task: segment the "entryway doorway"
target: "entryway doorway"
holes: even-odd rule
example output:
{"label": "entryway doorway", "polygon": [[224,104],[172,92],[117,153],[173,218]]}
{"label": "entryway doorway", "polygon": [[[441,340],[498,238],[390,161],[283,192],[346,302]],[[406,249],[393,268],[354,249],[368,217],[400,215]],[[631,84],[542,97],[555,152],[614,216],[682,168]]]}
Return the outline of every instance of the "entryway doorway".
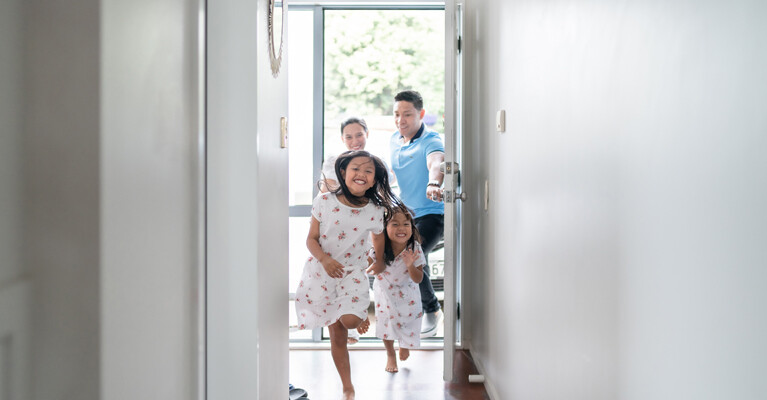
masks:
{"label": "entryway doorway", "polygon": [[[289,230],[289,312],[291,324],[290,350],[329,348],[327,329],[297,330],[293,298],[304,264],[309,255],[306,245],[312,199],[317,195],[322,163],[328,156],[346,151],[341,139],[340,123],[347,117],[356,116],[364,118],[370,130],[366,149],[389,163],[389,139],[396,129],[392,112],[394,94],[405,89],[416,89],[423,95],[425,114],[423,121],[431,129],[441,133],[446,144],[448,173],[445,177],[445,189],[454,196],[459,188],[458,168],[460,161],[459,97],[457,92],[460,67],[457,37],[460,33],[455,4],[430,2],[419,5],[367,5],[363,2],[328,5],[291,2],[288,9],[287,40],[290,133]],[[446,298],[450,309],[434,337],[422,340],[423,349],[442,349],[447,337],[451,363],[453,349],[460,344],[460,204],[455,197],[450,197],[450,226],[446,225],[445,242],[438,245],[428,258],[432,283],[444,311]],[[381,349],[384,344],[375,337],[375,325],[351,349]],[[446,278],[446,257],[452,265]],[[446,379],[451,373],[446,361]]]}

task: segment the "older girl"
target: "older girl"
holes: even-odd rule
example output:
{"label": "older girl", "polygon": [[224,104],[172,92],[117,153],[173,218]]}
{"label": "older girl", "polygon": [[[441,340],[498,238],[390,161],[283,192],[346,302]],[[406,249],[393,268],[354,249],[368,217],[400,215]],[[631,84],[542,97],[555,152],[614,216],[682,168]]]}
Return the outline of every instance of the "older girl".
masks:
{"label": "older girl", "polygon": [[[340,178],[336,189],[327,193],[321,193],[313,200],[311,225],[307,241],[307,246],[312,256],[306,262],[296,295],[295,305],[300,329],[307,329],[328,326],[331,343],[331,353],[342,382],[344,400],[353,399],[355,394],[352,382],[347,343],[348,329],[355,329],[366,320],[369,302],[368,281],[365,272],[371,233],[373,234],[373,247],[383,252],[385,238],[382,234],[384,214],[400,203],[391,192],[385,167],[381,160],[365,151],[349,151],[340,155],[335,164],[336,175]],[[386,267],[380,261],[375,269],[381,270]]]}

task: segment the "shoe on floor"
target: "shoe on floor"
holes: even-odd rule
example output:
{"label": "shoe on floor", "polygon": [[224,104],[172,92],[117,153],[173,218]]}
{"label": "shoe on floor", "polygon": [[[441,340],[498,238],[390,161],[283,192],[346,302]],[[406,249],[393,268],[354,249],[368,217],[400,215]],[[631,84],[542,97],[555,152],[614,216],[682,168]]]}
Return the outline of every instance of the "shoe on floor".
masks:
{"label": "shoe on floor", "polygon": [[294,388],[289,390],[289,399],[292,400],[302,399],[306,399],[308,394],[307,393],[304,389],[298,388]]}
{"label": "shoe on floor", "polygon": [[427,313],[423,316],[422,323],[422,327],[420,337],[425,338],[436,336],[438,325],[442,318],[443,314],[441,310],[436,311],[438,312],[431,313]]}

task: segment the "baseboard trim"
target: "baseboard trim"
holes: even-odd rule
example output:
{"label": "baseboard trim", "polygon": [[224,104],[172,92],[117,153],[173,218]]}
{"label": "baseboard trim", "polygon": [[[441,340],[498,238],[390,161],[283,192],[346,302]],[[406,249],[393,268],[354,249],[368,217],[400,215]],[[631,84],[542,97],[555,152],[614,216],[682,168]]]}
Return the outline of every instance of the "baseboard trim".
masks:
{"label": "baseboard trim", "polygon": [[[319,342],[307,341],[293,342],[289,343],[289,350],[330,350],[330,344],[329,339],[324,339]],[[364,338],[359,342],[348,346],[349,351],[358,350],[378,350],[385,349],[382,339],[370,339]],[[416,350],[443,350],[443,340],[422,339],[421,346]],[[394,347],[398,347],[396,343]]]}
{"label": "baseboard trim", "polygon": [[501,399],[496,389],[487,373],[482,361],[477,355],[477,353],[470,341],[466,341],[468,342],[468,349],[474,363],[479,373],[484,376],[484,385],[490,399],[491,400],[499,400]]}

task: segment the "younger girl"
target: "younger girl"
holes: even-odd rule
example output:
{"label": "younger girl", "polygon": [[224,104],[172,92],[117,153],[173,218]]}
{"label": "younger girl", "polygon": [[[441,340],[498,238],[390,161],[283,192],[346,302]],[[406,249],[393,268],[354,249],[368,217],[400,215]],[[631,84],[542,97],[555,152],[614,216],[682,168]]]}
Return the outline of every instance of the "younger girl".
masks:
{"label": "younger girl", "polygon": [[[387,351],[387,362],[385,370],[389,372],[398,372],[393,342],[396,338],[399,342],[399,359],[405,361],[409,356],[410,348],[418,348],[420,344],[421,318],[423,314],[419,286],[424,275],[423,268],[426,263],[420,244],[420,238],[411,213],[406,207],[402,206],[393,210],[386,218],[386,234],[383,257],[387,269],[377,275],[373,285],[374,294],[376,301],[376,336],[382,339]],[[371,260],[377,255],[371,251]]]}
{"label": "younger girl", "polygon": [[[299,328],[306,329],[328,326],[331,343],[331,353],[342,382],[344,400],[354,399],[354,388],[352,384],[347,341],[348,329],[358,328],[367,317],[367,310],[370,303],[368,291],[368,280],[365,274],[367,263],[366,254],[370,248],[370,234],[373,233],[373,247],[384,252],[383,215],[400,203],[391,192],[385,167],[381,160],[365,151],[350,151],[339,155],[335,166],[339,187],[328,193],[321,193],[313,200],[311,225],[307,240],[307,246],[312,256],[306,262],[296,294],[295,304]],[[381,262],[374,266],[376,270],[382,270],[386,267]]]}

